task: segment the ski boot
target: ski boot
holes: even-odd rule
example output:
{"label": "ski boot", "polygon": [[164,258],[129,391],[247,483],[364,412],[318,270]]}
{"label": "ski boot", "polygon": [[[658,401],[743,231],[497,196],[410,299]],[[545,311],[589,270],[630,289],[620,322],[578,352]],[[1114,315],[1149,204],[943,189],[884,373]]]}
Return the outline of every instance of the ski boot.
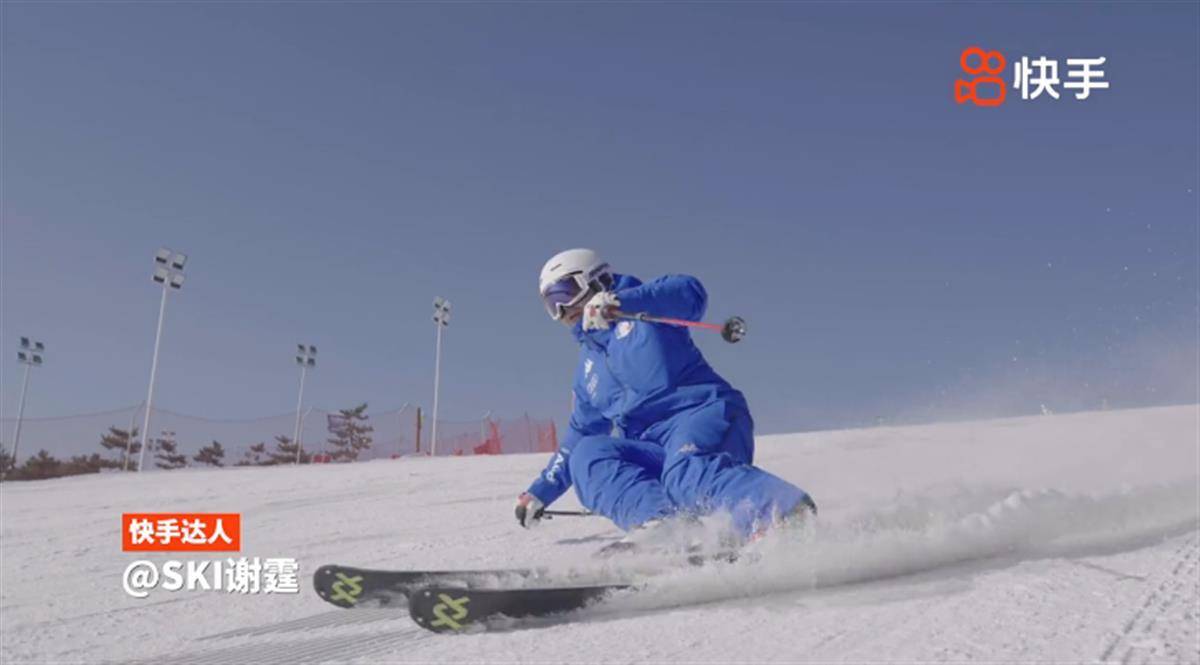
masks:
{"label": "ski boot", "polygon": [[769,523],[761,525],[746,538],[744,545],[748,545],[758,542],[770,533],[779,530],[792,530],[809,523],[816,518],[818,512],[816,504],[811,497],[806,494],[802,500],[791,511],[778,516]]}

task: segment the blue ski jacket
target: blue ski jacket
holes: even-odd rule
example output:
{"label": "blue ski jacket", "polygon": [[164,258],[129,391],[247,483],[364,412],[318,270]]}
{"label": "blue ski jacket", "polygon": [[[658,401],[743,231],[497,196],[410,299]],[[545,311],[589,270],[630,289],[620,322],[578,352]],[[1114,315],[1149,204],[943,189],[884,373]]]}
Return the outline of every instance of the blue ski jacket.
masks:
{"label": "blue ski jacket", "polygon": [[[581,347],[573,384],[574,409],[558,451],[527,490],[548,506],[572,486],[568,464],[572,449],[584,437],[612,434],[614,426],[620,429],[622,438],[654,442],[663,445],[687,439],[710,440],[729,430],[731,418],[739,414],[749,417],[744,397],[711,368],[691,339],[688,328],[621,319],[605,330],[584,332],[579,322],[572,330]],[[684,275],[668,275],[645,284],[630,275],[614,275],[614,290],[623,311],[700,321],[706,310],[707,294],[698,279]]]}

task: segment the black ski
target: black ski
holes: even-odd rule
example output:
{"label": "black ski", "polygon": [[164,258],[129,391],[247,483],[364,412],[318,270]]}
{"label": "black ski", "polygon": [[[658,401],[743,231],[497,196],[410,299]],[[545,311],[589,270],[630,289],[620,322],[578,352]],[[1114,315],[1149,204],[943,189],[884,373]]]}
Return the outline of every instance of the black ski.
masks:
{"label": "black ski", "polygon": [[[597,579],[595,574],[551,573],[548,569],[526,568],[467,570],[376,570],[337,565],[323,565],[314,572],[313,583],[315,591],[325,601],[342,608],[376,608],[390,606],[402,606],[407,603],[413,591],[424,586],[434,586],[473,589],[481,587],[493,588],[529,586],[531,580],[542,579],[543,584],[567,585],[573,583],[579,585],[607,582],[611,579]],[[703,566],[732,562],[738,559],[738,553],[730,551],[708,554],[692,553],[678,556],[677,565]],[[647,554],[632,547],[607,547],[598,554],[603,558],[616,558],[632,554]],[[620,584],[602,585],[595,588],[608,586],[616,588]],[[653,574],[642,570],[642,576]]]}
{"label": "black ski", "polygon": [[621,584],[510,589],[475,589],[435,584],[417,589],[410,594],[408,607],[410,615],[417,624],[428,630],[439,633],[487,629],[489,620],[501,617],[518,618],[542,617],[580,609],[613,592],[634,588],[630,585]]}
{"label": "black ski", "polygon": [[637,544],[624,541],[617,541],[601,548],[592,554],[593,558],[607,560],[618,560],[626,557],[652,555],[661,556],[665,560],[676,560],[681,564],[698,567],[719,563],[735,563],[742,554],[737,550],[731,549],[705,553],[697,548],[690,548],[684,551],[647,549]]}
{"label": "black ski", "polygon": [[454,570],[417,570],[405,571],[364,569],[337,565],[324,565],[315,571],[313,581],[315,591],[321,598],[334,605],[345,608],[376,607],[404,604],[412,591],[420,587],[435,584],[469,588],[479,584],[515,583],[540,576],[544,571],[537,569]]}

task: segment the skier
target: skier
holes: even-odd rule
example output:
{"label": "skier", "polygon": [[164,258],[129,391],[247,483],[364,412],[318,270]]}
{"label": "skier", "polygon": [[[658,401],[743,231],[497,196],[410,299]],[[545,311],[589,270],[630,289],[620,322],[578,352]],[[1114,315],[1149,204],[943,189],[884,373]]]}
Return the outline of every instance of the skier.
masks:
{"label": "skier", "polygon": [[708,365],[685,328],[626,319],[614,320],[618,310],[700,321],[706,309],[706,293],[697,278],[671,274],[645,284],[630,275],[614,274],[594,250],[574,249],[558,253],[545,264],[539,278],[539,293],[550,317],[570,328],[582,349],[573,384],[574,406],[566,435],[545,469],[517,499],[516,520],[526,528],[540,520],[545,509],[573,485],[581,504],[627,531],[675,516],[694,518],[722,510],[731,513],[735,536],[744,542],[755,538],[773,525],[816,509],[812,499],[801,489],[752,465],[754,449],[753,424],[745,398]]}

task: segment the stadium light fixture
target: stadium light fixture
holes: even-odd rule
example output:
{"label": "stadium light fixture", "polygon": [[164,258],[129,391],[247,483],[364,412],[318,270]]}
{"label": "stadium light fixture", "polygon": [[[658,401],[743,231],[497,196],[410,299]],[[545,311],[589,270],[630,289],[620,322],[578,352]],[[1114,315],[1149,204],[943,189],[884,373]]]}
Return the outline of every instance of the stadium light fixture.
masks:
{"label": "stadium light fixture", "polygon": [[302,408],[306,374],[309,369],[315,369],[316,363],[317,348],[313,345],[297,344],[297,349],[295,360],[300,369],[299,391],[293,440],[297,448],[295,464],[300,464],[301,456],[301,440]]}
{"label": "stadium light fixture", "polygon": [[[162,292],[156,330],[150,377],[142,431],[143,442],[139,452],[138,471],[142,471],[148,439],[158,359],[161,342],[165,309],[169,290],[181,290],[184,282],[183,269],[188,257],[164,247],[155,252],[152,280],[162,286]],[[132,431],[129,436],[132,440]]]}
{"label": "stadium light fixture", "polygon": [[[21,336],[19,340],[19,348],[17,352],[18,362],[25,366],[16,422],[14,428],[11,468],[16,469],[18,459],[17,457],[23,421],[23,416],[30,376],[31,367],[39,367],[44,364],[45,348],[43,342],[32,340],[28,337]],[[0,475],[5,475],[9,469],[0,469]]]}

